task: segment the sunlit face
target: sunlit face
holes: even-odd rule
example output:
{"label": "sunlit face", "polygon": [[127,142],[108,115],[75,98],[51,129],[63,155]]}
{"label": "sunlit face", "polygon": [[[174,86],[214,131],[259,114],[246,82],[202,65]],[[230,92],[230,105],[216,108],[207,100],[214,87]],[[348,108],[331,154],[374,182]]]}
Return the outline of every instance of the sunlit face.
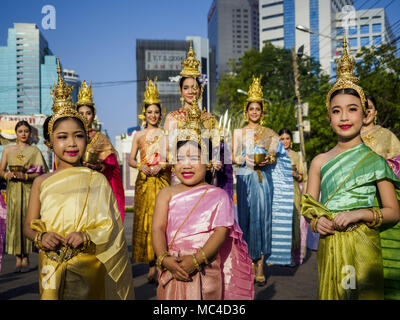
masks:
{"label": "sunlit face", "polygon": [[285,133],[283,133],[280,137],[281,142],[286,150],[287,149],[290,147],[291,142],[291,138],[289,134]]}
{"label": "sunlit face", "polygon": [[249,121],[250,122],[255,123],[259,123],[261,119],[263,112],[262,113],[262,108],[260,104],[256,102],[251,102],[253,103],[250,103],[247,109],[247,113]]}
{"label": "sunlit face", "polygon": [[201,152],[199,148],[195,145],[191,143],[187,143],[179,148],[177,154],[177,162],[174,167],[177,178],[184,184],[188,186],[195,186],[205,181],[206,169],[206,165],[201,163]]}
{"label": "sunlit face", "polygon": [[27,143],[30,136],[30,131],[28,127],[24,125],[22,125],[18,127],[16,131],[16,134],[18,141],[25,143]]}
{"label": "sunlit face", "polygon": [[78,111],[81,115],[85,117],[88,123],[88,127],[91,128],[95,116],[92,109],[93,108],[91,108],[87,106],[80,106],[78,110]]}
{"label": "sunlit face", "polygon": [[181,95],[184,99],[185,102],[189,104],[192,104],[193,99],[194,95],[194,88],[196,85],[197,89],[197,98],[199,98],[201,89],[197,83],[197,82],[195,79],[191,78],[187,78],[183,81],[181,90]]}
{"label": "sunlit face", "polygon": [[373,122],[378,113],[372,101],[368,99],[367,101],[368,103],[367,114],[366,121],[365,121],[367,125]]}
{"label": "sunlit face", "polygon": [[153,126],[158,126],[159,121],[161,116],[160,108],[155,104],[152,104],[146,108],[145,115],[145,119],[147,123]]}
{"label": "sunlit face", "polygon": [[361,102],[360,98],[352,95],[346,94],[338,94],[331,100],[330,115],[330,122],[333,129],[336,134],[340,137],[347,139],[351,139],[358,135],[359,135],[361,128],[365,121],[365,116],[363,110],[361,106]]}
{"label": "sunlit face", "polygon": [[60,161],[60,166],[74,166],[79,165],[86,148],[86,134],[84,130],[80,124],[76,121],[72,119],[66,119],[60,121],[53,132],[53,150]]}

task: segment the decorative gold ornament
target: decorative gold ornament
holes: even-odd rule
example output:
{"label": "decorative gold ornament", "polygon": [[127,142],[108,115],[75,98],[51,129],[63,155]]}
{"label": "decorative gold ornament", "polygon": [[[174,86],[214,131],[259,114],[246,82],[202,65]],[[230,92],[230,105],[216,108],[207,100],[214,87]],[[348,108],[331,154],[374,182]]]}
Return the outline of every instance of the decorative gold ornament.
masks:
{"label": "decorative gold ornament", "polygon": [[329,113],[330,107],[330,102],[332,94],[336,91],[342,89],[353,89],[359,94],[363,111],[366,113],[366,100],[364,92],[362,88],[357,85],[359,81],[355,74],[354,70],[356,66],[354,57],[349,55],[348,48],[349,47],[347,41],[345,34],[343,40],[343,52],[337,67],[337,77],[334,85],[328,93],[326,101],[326,105]]}
{"label": "decorative gold ornament", "polygon": [[202,74],[199,70],[199,66],[201,66],[201,62],[200,61],[196,59],[196,55],[194,51],[193,52],[192,40],[190,40],[190,46],[189,50],[187,54],[187,58],[183,61],[181,63],[183,69],[180,74],[183,77],[191,77],[196,78],[198,77]]}
{"label": "decorative gold ornament", "polygon": [[57,67],[58,79],[57,86],[53,85],[51,93],[53,100],[53,108],[52,106],[53,113],[49,122],[48,126],[48,130],[50,138],[50,141],[45,144],[51,148],[53,147],[53,128],[54,124],[58,119],[67,117],[71,117],[79,119],[84,125],[85,130],[88,140],[88,124],[86,118],[76,111],[75,106],[72,102],[72,98],[70,95],[72,91],[73,87],[69,87],[65,82],[62,76],[61,69],[58,56],[57,59]]}
{"label": "decorative gold ornament", "polygon": [[142,127],[145,127],[147,124],[145,118],[146,105],[149,105],[156,104],[160,105],[161,113],[158,123],[160,123],[162,119],[162,118],[165,114],[165,107],[163,110],[161,102],[159,98],[159,93],[156,85],[157,77],[155,77],[154,82],[148,78],[147,78],[142,109],[142,114],[138,116],[142,121]]}
{"label": "decorative gold ornament", "polygon": [[374,125],[378,124],[377,123],[377,115],[375,115],[374,120]]}
{"label": "decorative gold ornament", "polygon": [[[244,106],[244,118],[246,122],[248,122],[247,107],[248,104],[252,102],[256,102],[261,104],[262,108],[262,113],[266,112],[265,111],[265,106],[263,96],[263,88],[261,84],[262,75],[258,78],[253,75],[253,80],[248,92],[248,97]],[[261,121],[263,122],[263,118]]]}
{"label": "decorative gold ornament", "polygon": [[96,114],[96,110],[95,105],[93,101],[93,96],[92,92],[91,81],[89,87],[87,85],[86,81],[84,80],[79,88],[78,99],[77,103],[76,104],[78,110],[80,106],[89,106],[93,107],[94,115]]}

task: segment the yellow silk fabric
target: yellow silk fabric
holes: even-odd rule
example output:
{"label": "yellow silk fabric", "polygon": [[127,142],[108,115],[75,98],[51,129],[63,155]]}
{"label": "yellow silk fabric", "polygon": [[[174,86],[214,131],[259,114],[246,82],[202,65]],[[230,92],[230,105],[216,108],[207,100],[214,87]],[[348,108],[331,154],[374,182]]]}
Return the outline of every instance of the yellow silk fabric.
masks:
{"label": "yellow silk fabric", "polygon": [[111,154],[112,154],[113,152],[118,160],[118,154],[117,152],[110,141],[104,134],[100,133],[96,141],[91,146],[88,150],[90,152],[98,154],[99,159],[103,161],[104,160]]}
{"label": "yellow silk fabric", "polygon": [[[368,300],[384,299],[384,286],[382,256],[379,233],[376,229],[371,229],[364,224],[361,224],[352,231],[335,231],[335,235],[320,236],[317,255],[319,283],[318,294],[318,299],[325,300],[363,299]],[[302,199],[302,213],[306,218],[311,219],[323,216],[333,221],[333,216],[330,212],[329,209],[314,199],[311,195],[305,194]]]}
{"label": "yellow silk fabric", "polygon": [[374,126],[376,127],[362,133],[361,137],[365,145],[369,147],[374,151],[385,159],[388,159],[396,157],[400,154],[400,142],[398,138],[389,130],[378,125]]}
{"label": "yellow silk fabric", "polygon": [[[7,182],[7,210],[6,237],[5,252],[12,255],[17,255],[28,254],[32,252],[32,242],[27,238],[23,236],[22,226],[25,219],[33,180],[25,181],[13,179]],[[23,166],[25,171],[29,169],[32,166],[41,167],[43,173],[48,171],[46,163],[39,149],[35,146],[29,146],[22,149],[9,152],[7,155],[7,166]]]}
{"label": "yellow silk fabric", "polygon": [[159,191],[170,184],[170,172],[162,169],[157,176],[146,176],[141,170],[138,175],[135,186],[134,209],[134,218],[132,240],[132,257],[135,262],[148,263],[156,258],[155,256],[152,244],[151,231],[152,220],[156,197]]}
{"label": "yellow silk fabric", "polygon": [[[84,299],[99,299],[103,296],[108,299],[134,299],[132,274],[122,222],[116,199],[110,186],[104,175],[88,168],[80,167],[73,168],[65,169],[51,176],[42,182],[40,193],[41,210],[40,215],[40,221],[35,220],[31,221],[31,228],[37,231],[54,232],[64,237],[73,232],[86,232],[95,247],[93,253],[88,252],[79,254],[66,262],[54,264],[41,253],[40,257],[41,272],[46,263],[61,270],[62,275],[54,273],[55,281],[50,277],[49,281],[58,284],[55,289],[59,291],[57,294],[44,292],[41,298],[52,297],[64,297],[64,290],[69,289],[63,283],[71,284],[70,278],[62,281],[57,279],[64,279],[73,273],[84,279],[86,294],[78,293],[74,296]],[[105,278],[111,281],[109,284],[105,283]]]}

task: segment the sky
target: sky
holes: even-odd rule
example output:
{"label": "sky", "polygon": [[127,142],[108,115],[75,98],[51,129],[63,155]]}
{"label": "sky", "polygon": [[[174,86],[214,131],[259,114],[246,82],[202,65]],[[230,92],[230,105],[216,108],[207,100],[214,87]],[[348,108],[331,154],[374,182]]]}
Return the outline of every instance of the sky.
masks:
{"label": "sky", "polygon": [[[136,80],[136,39],[183,40],[188,36],[196,36],[207,37],[207,16],[212,0],[112,0],[67,0],[0,0],[0,46],[6,46],[8,30],[15,22],[36,24],[46,38],[53,53],[59,57],[64,68],[75,70],[81,81],[93,81],[93,93],[98,117],[107,130],[113,144],[115,144],[115,136],[125,133],[127,128],[138,125],[136,106],[136,83],[95,87],[96,83],[114,81],[127,81]],[[382,8],[390,4],[386,11],[392,24],[400,18],[400,0],[354,0],[356,9]],[[56,11],[56,29],[45,30],[42,26],[42,19],[47,15],[42,13],[42,8],[46,5],[53,5]]]}

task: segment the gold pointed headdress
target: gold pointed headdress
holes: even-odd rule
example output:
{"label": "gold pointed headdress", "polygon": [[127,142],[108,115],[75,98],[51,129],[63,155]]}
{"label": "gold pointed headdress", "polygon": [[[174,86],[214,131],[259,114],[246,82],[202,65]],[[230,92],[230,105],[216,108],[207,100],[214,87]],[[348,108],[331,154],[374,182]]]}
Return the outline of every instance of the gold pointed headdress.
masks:
{"label": "gold pointed headdress", "polygon": [[155,77],[154,82],[148,78],[147,78],[142,109],[142,114],[138,116],[140,117],[138,118],[142,120],[142,126],[144,127],[146,123],[145,121],[145,117],[146,105],[158,104],[160,107],[162,115],[160,116],[159,122],[161,122],[162,118],[162,116],[165,112],[165,109],[163,110],[161,102],[159,98],[159,93],[156,85],[157,77]]}
{"label": "gold pointed headdress", "polygon": [[262,75],[261,74],[258,78],[253,75],[253,80],[248,92],[248,97],[244,106],[244,113],[248,112],[247,111],[247,105],[252,102],[257,102],[261,104],[262,106],[262,111],[265,112],[265,108],[263,96],[263,88],[261,84]]}
{"label": "gold pointed headdress", "polygon": [[181,62],[181,64],[183,68],[180,74],[183,77],[191,77],[196,78],[198,77],[202,74],[199,70],[199,66],[201,66],[201,62],[200,61],[196,59],[196,55],[194,51],[193,52],[192,40],[190,40],[190,47],[185,60]]}
{"label": "gold pointed headdress", "polygon": [[86,81],[84,80],[79,88],[78,99],[77,104],[76,102],[77,109],[81,106],[89,106],[93,107],[94,114],[96,114],[95,103],[94,105],[93,98],[92,89],[91,85],[91,81],[90,80],[90,84],[88,87]]}
{"label": "gold pointed headdress", "polygon": [[349,55],[348,49],[348,45],[347,40],[344,34],[343,41],[343,49],[342,56],[339,61],[337,67],[337,77],[333,87],[328,93],[326,103],[327,108],[329,114],[331,97],[334,92],[341,89],[352,89],[356,91],[360,97],[362,109],[366,112],[366,100],[364,92],[362,88],[358,84],[359,80],[356,76],[354,70],[356,66],[354,57]]}
{"label": "gold pointed headdress", "polygon": [[86,118],[76,111],[75,106],[72,101],[71,93],[74,87],[69,87],[67,83],[63,79],[60,65],[58,56],[57,58],[57,68],[58,78],[57,85],[53,85],[53,88],[50,87],[51,93],[53,100],[53,105],[52,109],[53,113],[49,122],[48,126],[48,130],[50,138],[50,146],[53,141],[53,128],[54,124],[58,119],[67,117],[71,117],[79,119],[83,123],[85,128],[86,134],[88,134],[88,126]]}

